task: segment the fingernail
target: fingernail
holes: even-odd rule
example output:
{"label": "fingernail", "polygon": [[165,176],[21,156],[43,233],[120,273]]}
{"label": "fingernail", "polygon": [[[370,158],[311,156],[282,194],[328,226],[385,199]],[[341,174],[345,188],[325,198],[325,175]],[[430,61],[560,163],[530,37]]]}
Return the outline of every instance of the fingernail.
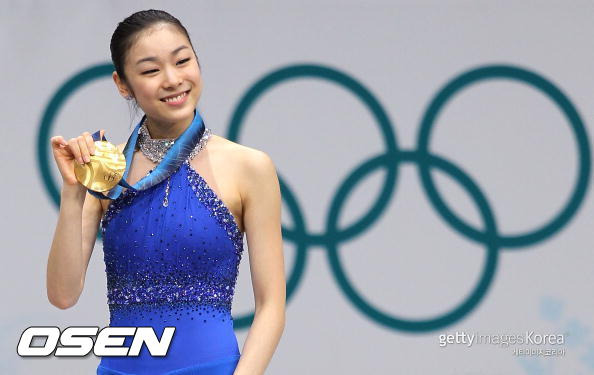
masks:
{"label": "fingernail", "polygon": [[85,163],[88,163],[90,160],[91,159],[87,156],[85,156],[84,159]]}

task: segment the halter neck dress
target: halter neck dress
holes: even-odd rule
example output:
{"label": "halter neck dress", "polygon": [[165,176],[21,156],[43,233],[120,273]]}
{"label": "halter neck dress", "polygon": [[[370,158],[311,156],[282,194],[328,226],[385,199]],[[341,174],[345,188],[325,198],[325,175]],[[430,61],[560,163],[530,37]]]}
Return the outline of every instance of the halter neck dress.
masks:
{"label": "halter neck dress", "polygon": [[[166,326],[176,326],[166,357],[152,357],[144,343],[138,357],[113,357],[103,356],[97,370],[97,375],[232,375],[240,357],[238,344],[233,328],[231,309],[238,272],[243,250],[243,235],[229,209],[194,168],[188,159],[167,179],[145,190],[136,191],[128,189],[111,203],[101,221],[105,268],[107,279],[107,295],[111,327],[134,326],[151,326],[160,339]],[[133,338],[127,335],[123,345],[130,347]],[[167,194],[168,205],[162,204]]]}

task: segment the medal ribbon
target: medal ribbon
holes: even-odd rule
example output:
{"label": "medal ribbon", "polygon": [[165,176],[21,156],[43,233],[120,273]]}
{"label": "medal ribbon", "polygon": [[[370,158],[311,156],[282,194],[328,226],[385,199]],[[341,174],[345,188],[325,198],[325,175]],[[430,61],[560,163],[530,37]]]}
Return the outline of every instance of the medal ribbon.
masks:
{"label": "medal ribbon", "polygon": [[[98,192],[88,189],[89,193],[100,199],[117,199],[122,192],[122,187],[134,190],[145,190],[161,182],[171,175],[187,158],[200,140],[205,130],[205,126],[202,118],[196,108],[194,111],[194,119],[190,125],[175,141],[173,145],[168,150],[162,160],[152,172],[140,180],[132,186],[127,183],[126,180],[132,160],[134,151],[137,143],[139,130],[146,116],[145,114],[134,129],[127,142],[123,151],[126,162],[126,167],[123,176],[116,186],[103,194]],[[107,141],[104,135],[100,140],[100,131],[96,131],[92,136],[94,141]]]}

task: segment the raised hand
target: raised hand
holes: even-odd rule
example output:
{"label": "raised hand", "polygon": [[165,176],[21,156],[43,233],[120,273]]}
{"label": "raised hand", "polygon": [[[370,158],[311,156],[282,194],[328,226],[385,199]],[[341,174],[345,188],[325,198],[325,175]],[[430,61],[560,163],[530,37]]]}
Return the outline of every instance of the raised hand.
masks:
{"label": "raised hand", "polygon": [[[74,171],[74,163],[84,164],[90,161],[90,156],[95,154],[95,145],[92,137],[89,132],[85,132],[75,138],[70,138],[67,142],[61,135],[55,136],[50,139],[53,155],[63,180],[64,185],[74,185],[78,184]],[[104,129],[100,129],[100,139],[102,139],[104,133]]]}

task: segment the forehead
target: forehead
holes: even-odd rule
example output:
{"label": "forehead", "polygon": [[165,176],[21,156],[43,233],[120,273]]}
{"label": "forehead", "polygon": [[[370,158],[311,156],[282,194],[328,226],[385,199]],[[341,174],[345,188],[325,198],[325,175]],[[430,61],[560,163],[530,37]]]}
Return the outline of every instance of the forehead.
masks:
{"label": "forehead", "polygon": [[140,33],[131,47],[128,54],[129,61],[133,63],[140,58],[152,56],[162,59],[168,58],[172,50],[182,45],[190,47],[186,36],[173,25],[165,24],[157,24]]}

